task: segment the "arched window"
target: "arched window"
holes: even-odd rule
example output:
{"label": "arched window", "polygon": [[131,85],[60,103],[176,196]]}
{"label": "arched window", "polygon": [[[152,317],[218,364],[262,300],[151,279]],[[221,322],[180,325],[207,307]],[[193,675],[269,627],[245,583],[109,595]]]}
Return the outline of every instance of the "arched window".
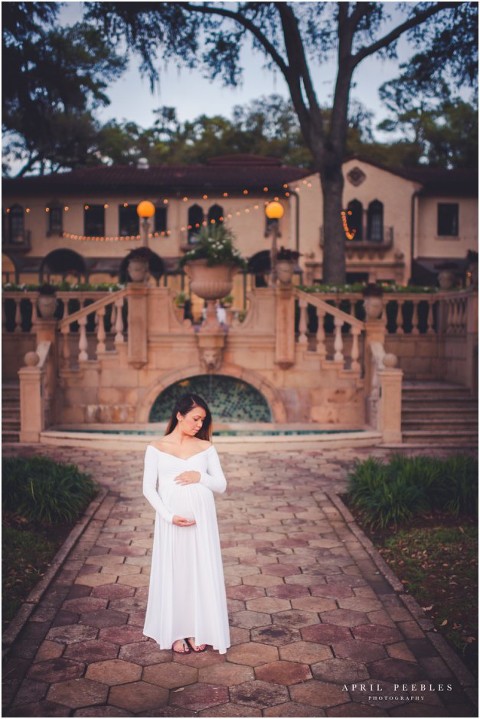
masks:
{"label": "arched window", "polygon": [[224,222],[224,217],[223,208],[216,204],[215,204],[210,207],[208,214],[208,224],[220,224]]}
{"label": "arched window", "polygon": [[383,203],[377,200],[374,200],[369,204],[367,216],[367,232],[369,242],[382,243],[383,241]]}
{"label": "arched window", "polygon": [[188,213],[188,242],[190,243],[194,241],[194,237],[199,231],[202,226],[204,220],[204,216],[203,209],[199,205],[195,204],[189,208]]}
{"label": "arched window", "polygon": [[357,200],[353,200],[348,204],[347,211],[347,217],[348,227],[351,232],[355,231],[355,235],[353,239],[356,241],[363,241],[363,207],[361,202]]}

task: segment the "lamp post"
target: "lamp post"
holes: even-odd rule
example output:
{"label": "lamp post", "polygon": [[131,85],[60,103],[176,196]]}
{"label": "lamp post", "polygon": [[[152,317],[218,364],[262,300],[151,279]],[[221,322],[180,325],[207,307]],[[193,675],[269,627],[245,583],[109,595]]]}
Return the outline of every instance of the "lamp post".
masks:
{"label": "lamp post", "polygon": [[148,239],[149,219],[155,215],[155,205],[151,201],[145,200],[140,202],[137,206],[137,213],[140,218],[141,222],[140,227],[141,243],[143,247],[148,247]]}
{"label": "lamp post", "polygon": [[266,217],[272,221],[270,225],[269,231],[272,235],[271,262],[271,286],[275,286],[277,278],[277,240],[280,234],[279,231],[279,220],[284,216],[284,208],[281,203],[275,200],[268,203],[265,208]]}

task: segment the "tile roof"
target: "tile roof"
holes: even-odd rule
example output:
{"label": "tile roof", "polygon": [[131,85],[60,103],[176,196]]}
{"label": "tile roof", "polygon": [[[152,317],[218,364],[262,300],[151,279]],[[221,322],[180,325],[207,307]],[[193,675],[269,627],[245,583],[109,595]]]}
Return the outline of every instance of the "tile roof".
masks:
{"label": "tile roof", "polygon": [[423,186],[420,192],[421,196],[437,196],[478,197],[478,173],[476,170],[463,168],[450,170],[437,168],[427,167],[423,168],[419,167],[405,170],[403,176],[413,180],[422,184]]}
{"label": "tile roof", "polygon": [[[244,188],[253,193],[262,193],[265,186],[273,193],[281,192],[283,184],[295,182],[312,174],[312,169],[282,165],[280,159],[250,155],[229,155],[210,159],[203,165],[160,165],[143,168],[126,165],[98,166],[41,176],[30,176],[19,178],[7,178],[3,180],[3,195],[69,196],[88,190],[88,195],[100,195],[120,193],[181,195],[200,196],[205,193],[221,193],[242,194]],[[348,158],[380,168],[390,173],[421,184],[420,194],[424,196],[443,196],[478,197],[478,172],[473,169],[458,169],[450,170],[428,167],[404,168],[390,168],[357,155]]]}
{"label": "tile roof", "polygon": [[365,163],[422,185],[420,192],[421,196],[441,196],[478,197],[478,170],[466,168],[448,169],[425,166],[406,168],[392,168],[359,155],[351,155],[346,161],[356,160],[360,163]]}
{"label": "tile roof", "polygon": [[310,169],[299,168],[282,165],[280,160],[241,155],[215,158],[203,165],[161,165],[142,168],[121,165],[92,167],[48,175],[4,179],[3,184],[3,194],[15,194],[19,195],[72,194],[88,189],[89,194],[122,192],[174,194],[194,194],[199,195],[210,192],[225,192],[241,194],[245,188],[252,192],[263,192],[263,187],[268,187],[270,191],[279,192],[284,183],[294,182],[313,173]]}

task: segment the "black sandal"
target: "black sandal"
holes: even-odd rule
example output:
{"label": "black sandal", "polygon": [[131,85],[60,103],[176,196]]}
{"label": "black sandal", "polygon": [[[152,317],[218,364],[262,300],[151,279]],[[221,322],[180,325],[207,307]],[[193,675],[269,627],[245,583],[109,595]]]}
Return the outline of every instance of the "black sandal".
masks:
{"label": "black sandal", "polygon": [[207,647],[206,643],[203,648],[203,649],[196,648],[197,646],[196,644],[192,643],[192,641],[188,638],[185,640],[190,649],[195,653],[200,653],[206,651]]}
{"label": "black sandal", "polygon": [[[191,650],[190,645],[188,641],[184,639],[178,639],[180,640],[176,640],[172,646],[172,651],[177,654],[181,655],[185,654],[189,654]],[[180,651],[174,648],[174,645],[178,642],[182,642],[183,647],[184,647],[183,651]]]}

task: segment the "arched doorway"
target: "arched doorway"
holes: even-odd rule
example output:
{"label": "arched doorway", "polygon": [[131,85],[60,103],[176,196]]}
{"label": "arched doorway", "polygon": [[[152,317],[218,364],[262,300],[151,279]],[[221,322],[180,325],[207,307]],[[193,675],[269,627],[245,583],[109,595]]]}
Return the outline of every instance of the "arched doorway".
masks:
{"label": "arched doorway", "polygon": [[161,392],[151,407],[149,418],[149,422],[159,422],[168,420],[176,400],[180,395],[191,392],[199,395],[205,399],[211,409],[215,422],[272,422],[272,414],[269,406],[264,396],[253,386],[239,379],[225,375],[204,375],[195,376],[181,380],[171,385]]}
{"label": "arched doorway", "polygon": [[16,265],[13,258],[6,254],[2,252],[2,283],[16,283],[18,280],[18,273]]}
{"label": "arched doorway", "polygon": [[44,259],[40,268],[40,280],[43,281],[45,273],[49,281],[53,280],[52,276],[60,276],[64,282],[68,276],[73,276],[78,282],[82,278],[87,279],[87,273],[85,260],[81,255],[74,251],[69,249],[58,249],[49,253]]}

